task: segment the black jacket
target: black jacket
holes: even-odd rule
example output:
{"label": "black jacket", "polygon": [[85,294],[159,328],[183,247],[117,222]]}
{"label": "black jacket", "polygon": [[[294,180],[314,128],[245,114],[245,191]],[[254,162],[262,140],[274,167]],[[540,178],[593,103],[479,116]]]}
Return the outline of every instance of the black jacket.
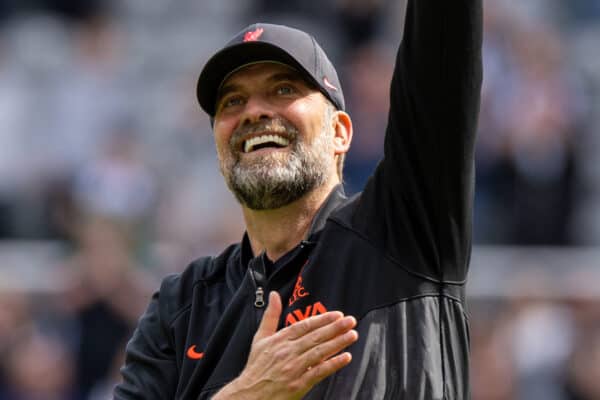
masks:
{"label": "black jacket", "polygon": [[115,390],[115,399],[207,399],[240,374],[244,366],[270,290],[278,290],[284,302],[281,327],[326,310],[340,310],[357,318],[359,340],[348,349],[354,357],[352,363],[314,387],[306,399],[437,399],[460,400],[469,398],[468,361],[468,330],[464,299],[464,285],[470,256],[473,179],[473,145],[478,112],[481,77],[481,0],[409,0],[403,42],[398,53],[391,89],[391,104],[383,158],[361,195],[347,200],[338,186],[316,216],[308,238],[276,263],[276,270],[266,279],[264,254],[253,258],[247,238],[213,258],[202,258],[191,264],[182,274],[165,278],[127,347],[127,359],[122,371],[124,381]]}

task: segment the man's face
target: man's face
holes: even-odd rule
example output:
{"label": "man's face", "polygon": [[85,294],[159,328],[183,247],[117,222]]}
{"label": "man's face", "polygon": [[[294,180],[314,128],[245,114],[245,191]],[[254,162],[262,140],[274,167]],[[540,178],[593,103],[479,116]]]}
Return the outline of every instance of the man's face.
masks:
{"label": "man's face", "polygon": [[283,65],[272,63],[261,63],[246,67],[235,73],[224,82],[218,96],[214,128],[215,138],[221,171],[230,189],[241,203],[250,209],[259,210],[275,209],[291,203],[327,181],[335,171],[335,161],[331,108],[323,95],[304,81],[293,69]]}

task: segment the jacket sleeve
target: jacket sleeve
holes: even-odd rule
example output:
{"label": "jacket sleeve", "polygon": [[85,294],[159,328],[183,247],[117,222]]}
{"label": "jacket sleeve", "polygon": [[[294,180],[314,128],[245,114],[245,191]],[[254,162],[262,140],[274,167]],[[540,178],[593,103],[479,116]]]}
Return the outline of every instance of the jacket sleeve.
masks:
{"label": "jacket sleeve", "polygon": [[398,51],[390,91],[390,108],[384,146],[384,158],[367,184],[353,219],[353,225],[398,262],[415,273],[437,281],[460,282],[465,279],[471,246],[471,216],[474,174],[473,158],[475,133],[478,116],[482,74],[481,57],[482,25],[482,0],[439,1],[435,0],[408,0],[403,40]]}
{"label": "jacket sleeve", "polygon": [[146,311],[139,321],[136,329],[126,348],[126,357],[125,364],[121,370],[123,381],[114,388],[114,399],[123,400],[128,399],[170,399],[174,398],[177,381],[177,368],[174,350],[169,336],[167,322],[163,317],[167,315],[163,310],[164,306],[161,302],[161,293],[169,292],[165,287],[170,285],[177,277],[173,276],[165,278],[159,292],[155,293]]}

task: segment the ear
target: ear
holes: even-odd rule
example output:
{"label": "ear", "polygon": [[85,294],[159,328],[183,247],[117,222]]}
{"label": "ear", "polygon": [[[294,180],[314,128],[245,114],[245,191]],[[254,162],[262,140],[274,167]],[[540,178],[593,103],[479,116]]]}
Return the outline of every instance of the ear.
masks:
{"label": "ear", "polygon": [[339,110],[335,112],[332,123],[335,125],[333,126],[334,132],[334,147],[335,155],[338,155],[347,153],[350,147],[351,142],[353,133],[353,128],[351,119],[348,113]]}

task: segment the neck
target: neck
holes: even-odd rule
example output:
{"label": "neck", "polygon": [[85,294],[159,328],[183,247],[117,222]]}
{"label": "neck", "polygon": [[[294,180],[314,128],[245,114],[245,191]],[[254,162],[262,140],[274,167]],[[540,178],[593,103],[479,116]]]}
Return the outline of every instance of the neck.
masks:
{"label": "neck", "polygon": [[275,210],[253,210],[242,207],[248,235],[253,253],[257,255],[265,251],[270,261],[275,261],[299,244],[307,235],[315,215],[335,186],[338,182],[331,182],[317,188],[290,204]]}

